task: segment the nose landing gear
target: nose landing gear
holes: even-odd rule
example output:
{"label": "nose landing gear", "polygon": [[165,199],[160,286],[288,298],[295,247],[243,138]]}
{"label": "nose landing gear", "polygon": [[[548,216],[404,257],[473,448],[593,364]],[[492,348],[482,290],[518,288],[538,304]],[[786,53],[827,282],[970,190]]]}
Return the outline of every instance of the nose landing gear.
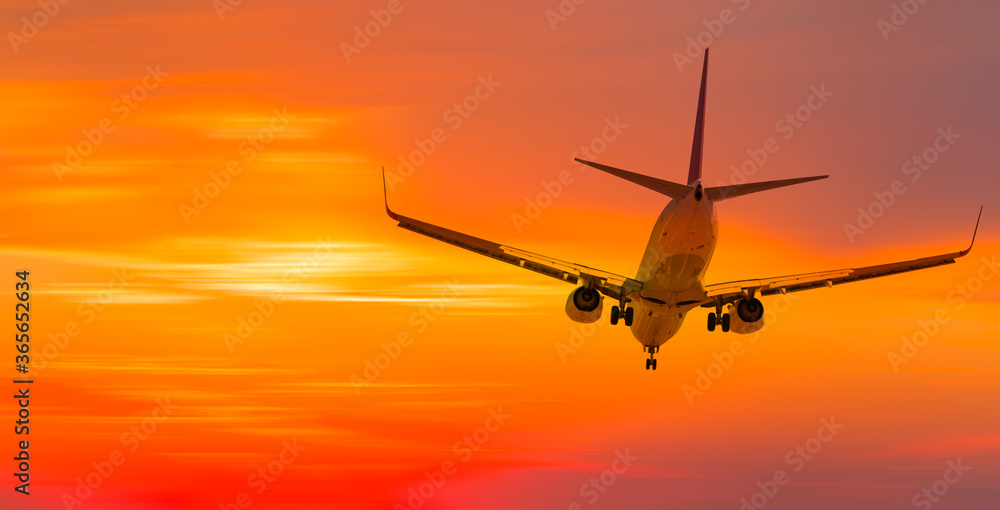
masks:
{"label": "nose landing gear", "polygon": [[658,346],[644,346],[644,352],[649,352],[650,357],[646,361],[646,369],[648,370],[651,368],[656,371],[657,361],[654,357],[655,353],[658,352],[659,348]]}

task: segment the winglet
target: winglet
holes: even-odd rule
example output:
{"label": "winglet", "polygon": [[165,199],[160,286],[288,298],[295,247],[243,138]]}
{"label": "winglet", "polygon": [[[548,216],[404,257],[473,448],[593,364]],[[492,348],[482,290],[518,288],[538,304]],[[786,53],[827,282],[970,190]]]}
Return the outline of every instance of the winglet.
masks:
{"label": "winglet", "polygon": [[972,239],[968,248],[960,252],[959,251],[959,256],[963,256],[969,253],[973,246],[980,221],[983,208],[983,206],[981,206],[978,217],[977,216],[977,221]]}
{"label": "winglet", "polygon": [[398,215],[389,209],[387,201],[386,181],[385,178],[384,165],[382,168],[383,186],[385,209],[389,217],[394,220],[398,220]]}

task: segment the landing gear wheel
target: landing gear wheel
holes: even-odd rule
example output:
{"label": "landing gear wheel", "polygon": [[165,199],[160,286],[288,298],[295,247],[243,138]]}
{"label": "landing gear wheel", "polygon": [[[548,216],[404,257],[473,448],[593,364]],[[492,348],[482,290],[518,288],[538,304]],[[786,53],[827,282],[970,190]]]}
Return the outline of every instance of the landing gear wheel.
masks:
{"label": "landing gear wheel", "polygon": [[654,358],[655,354],[658,350],[658,346],[644,346],[644,352],[649,352],[649,359],[646,360],[646,368],[648,371],[651,367],[655,371],[657,362]]}
{"label": "landing gear wheel", "polygon": [[612,307],[611,312],[610,323],[615,326],[618,322],[620,317],[620,310],[617,305]]}
{"label": "landing gear wheel", "polygon": [[625,309],[624,320],[625,325],[629,327],[632,325],[633,320],[634,310],[631,306]]}
{"label": "landing gear wheel", "polygon": [[710,332],[716,329],[717,322],[717,318],[716,313],[712,312],[708,314],[707,328]]}
{"label": "landing gear wheel", "polygon": [[730,330],[731,319],[730,314],[727,313],[722,315],[722,331],[725,332],[729,332]]}

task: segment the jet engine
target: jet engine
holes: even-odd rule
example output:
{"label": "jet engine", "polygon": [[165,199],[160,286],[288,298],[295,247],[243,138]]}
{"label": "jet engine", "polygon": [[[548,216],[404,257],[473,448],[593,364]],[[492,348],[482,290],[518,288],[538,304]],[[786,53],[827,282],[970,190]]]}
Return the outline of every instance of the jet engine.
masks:
{"label": "jet engine", "polygon": [[731,320],[730,331],[740,334],[749,334],[762,329],[764,322],[764,309],[762,304],[757,298],[745,298],[736,302],[734,306],[736,313],[731,314]]}
{"label": "jet engine", "polygon": [[603,308],[603,295],[595,288],[582,286],[574,290],[569,296],[566,305],[566,313],[571,320],[582,323],[592,323],[598,321],[601,316]]}

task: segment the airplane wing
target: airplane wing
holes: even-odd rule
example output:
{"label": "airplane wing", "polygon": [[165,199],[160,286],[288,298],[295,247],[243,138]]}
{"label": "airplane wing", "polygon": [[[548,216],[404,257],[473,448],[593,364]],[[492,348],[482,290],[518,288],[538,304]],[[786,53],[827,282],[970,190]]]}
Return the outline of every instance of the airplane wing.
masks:
{"label": "airplane wing", "polygon": [[631,300],[628,296],[641,290],[642,283],[633,279],[581,265],[556,259],[492,242],[401,215],[390,210],[386,201],[386,213],[394,220],[398,221],[398,226],[403,228],[479,254],[573,284],[587,284],[597,289],[609,298]]}
{"label": "airplane wing", "polygon": [[[952,253],[927,257],[901,262],[823,272],[721,283],[706,286],[706,299],[701,306],[710,307],[731,303],[748,296],[781,294],[836,285],[923,269],[954,263],[956,259],[969,253],[974,242],[979,222],[978,217],[972,240],[967,249]],[[978,216],[981,217],[982,207]]]}

